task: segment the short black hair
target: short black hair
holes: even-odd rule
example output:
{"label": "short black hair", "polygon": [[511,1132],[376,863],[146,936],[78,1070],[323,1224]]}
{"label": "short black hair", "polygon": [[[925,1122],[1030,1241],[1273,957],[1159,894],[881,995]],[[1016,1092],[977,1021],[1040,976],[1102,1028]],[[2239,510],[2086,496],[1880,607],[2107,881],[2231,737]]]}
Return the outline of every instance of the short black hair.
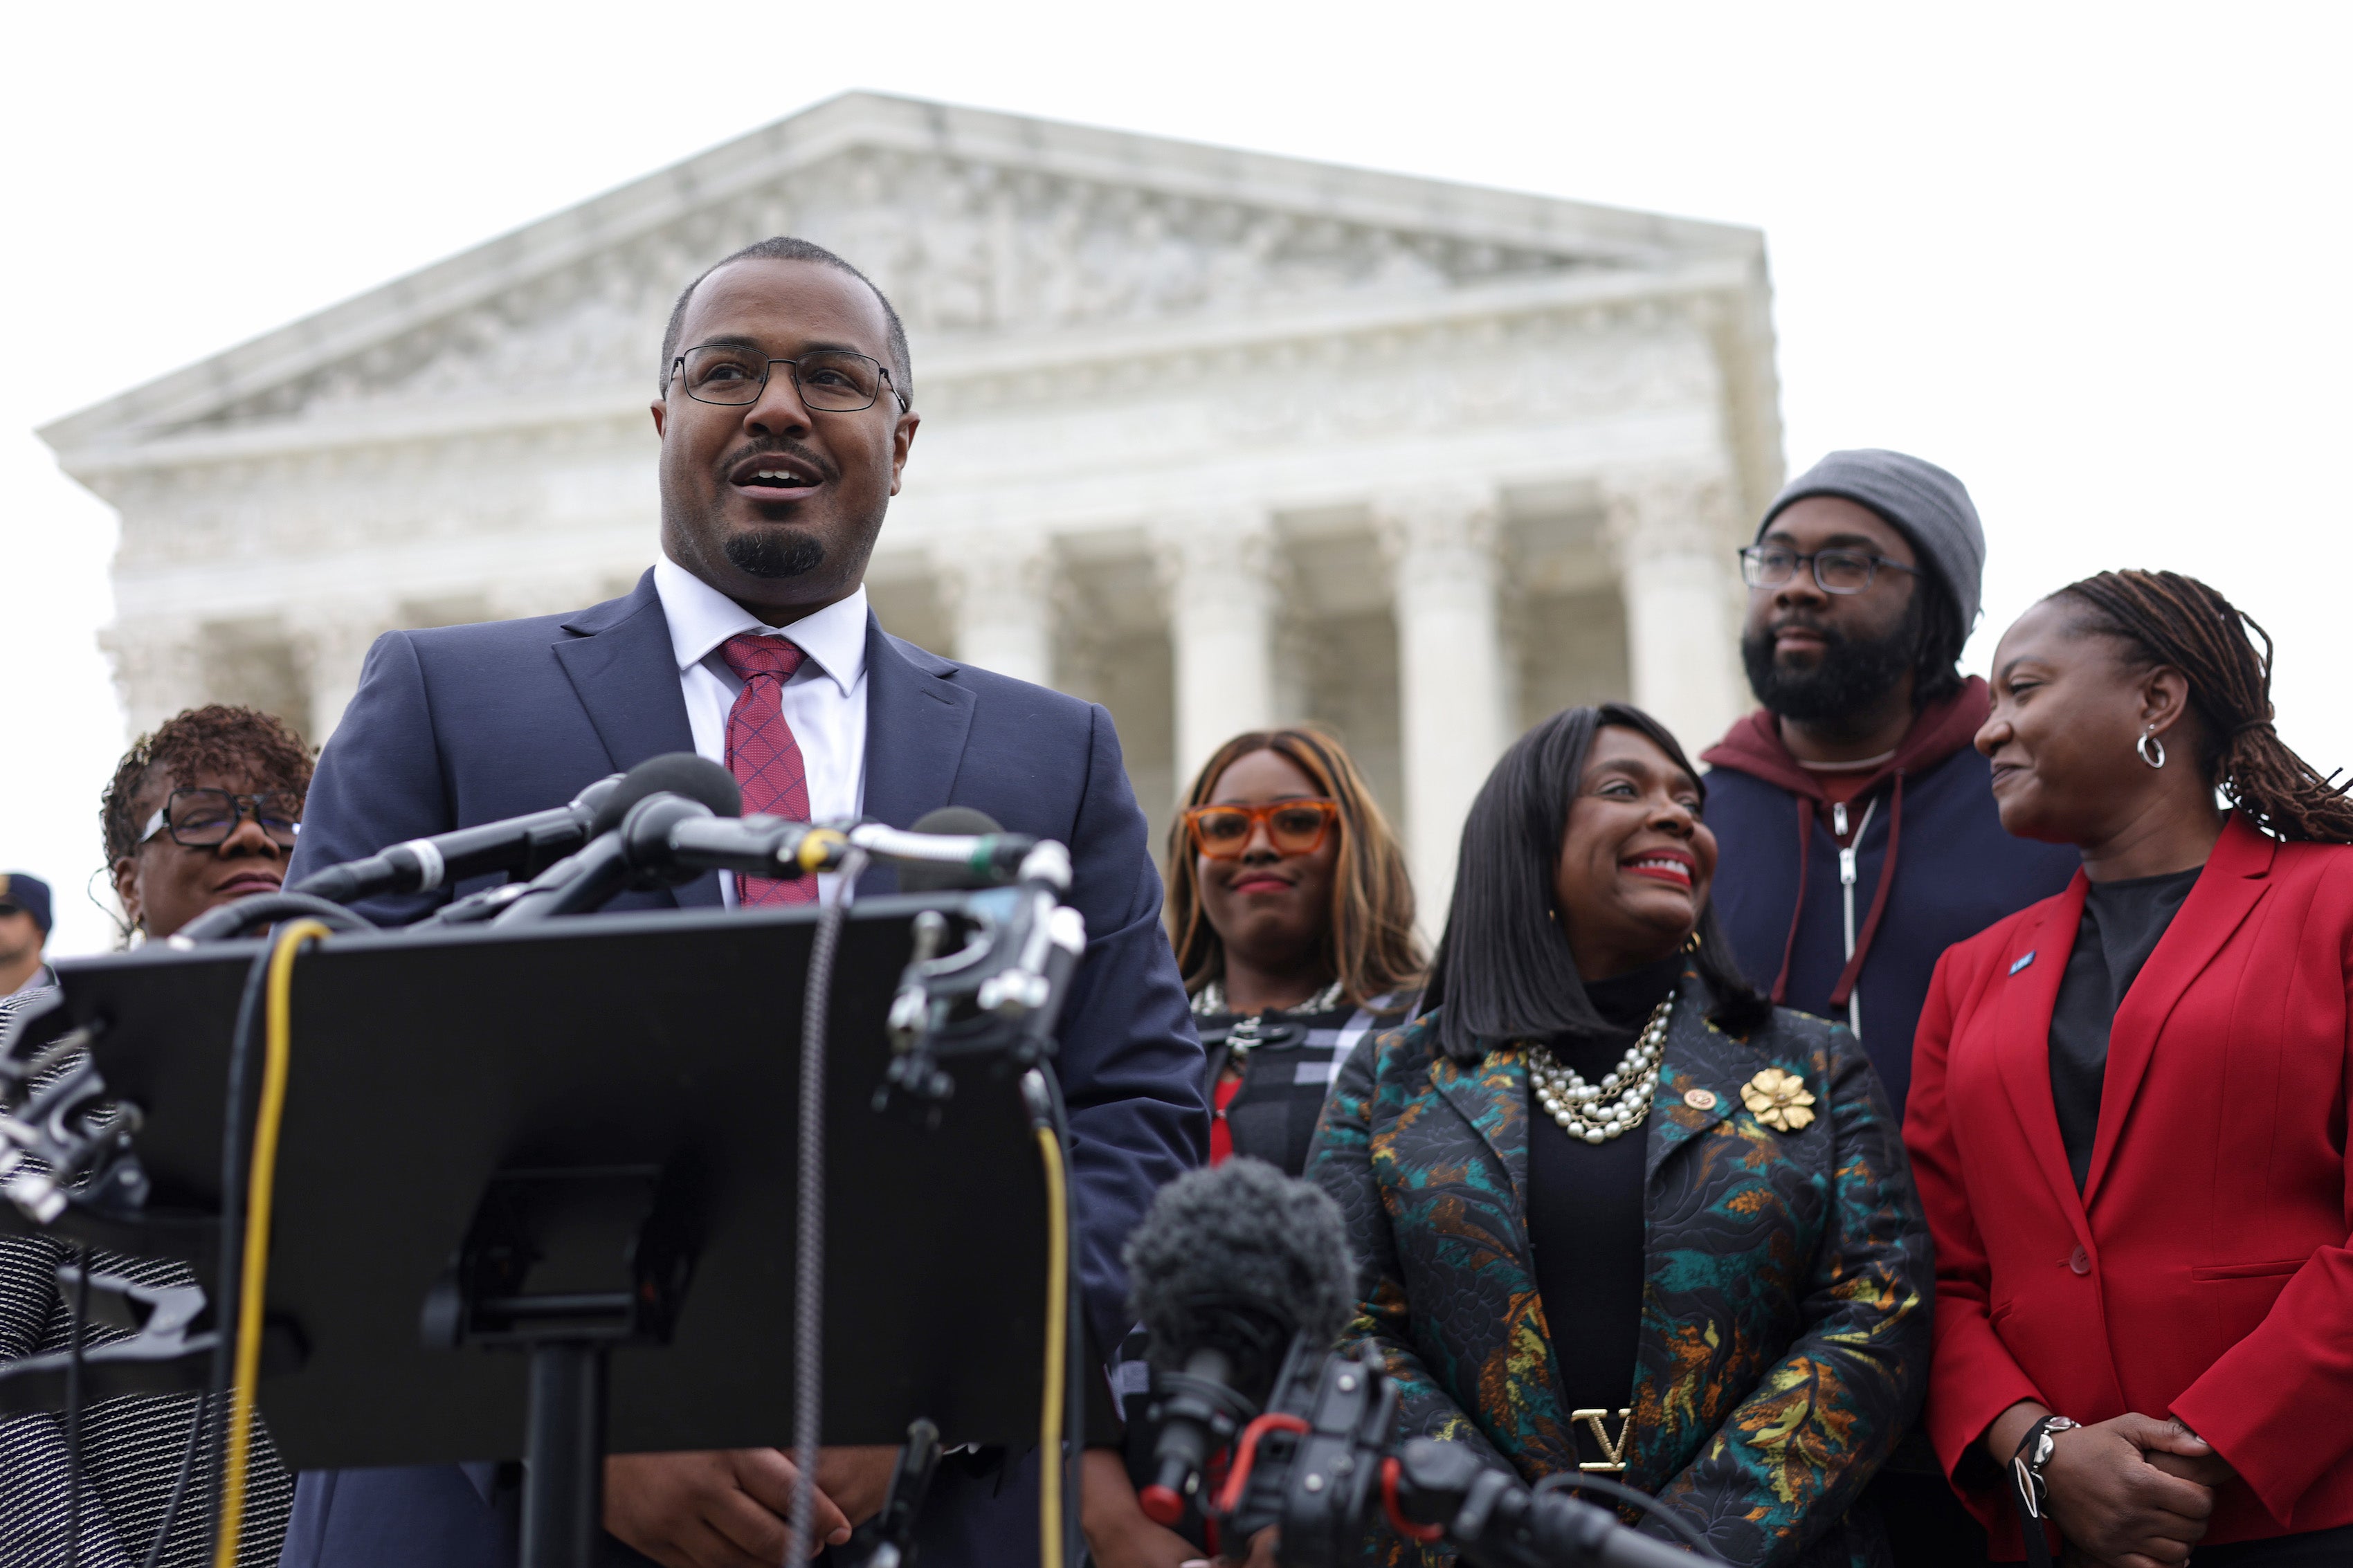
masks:
{"label": "short black hair", "polygon": [[700,284],[717,269],[744,259],[807,261],[832,267],[858,279],[872,291],[887,321],[892,383],[906,407],[912,407],[913,397],[911,359],[905,331],[900,317],[887,297],[862,271],[838,255],[812,242],[791,237],[772,237],[739,249],[708,267],[681,291],[668,321],[658,373],[658,388],[665,395],[689,304]]}
{"label": "short black hair", "polygon": [[[1541,1040],[1565,1034],[1619,1038],[1627,1033],[1605,1021],[1587,995],[1559,922],[1554,872],[1566,826],[1596,732],[1607,725],[1632,729],[1651,741],[1696,782],[1700,776],[1672,733],[1646,712],[1624,703],[1564,709],[1530,729],[1499,760],[1469,811],[1461,838],[1452,901],[1422,1003],[1425,1011],[1439,1009],[1438,1045],[1453,1060],[1473,1064],[1496,1047],[1516,1040]],[[1710,1021],[1730,1033],[1745,1035],[1770,1020],[1771,1007],[1741,973],[1710,902],[1702,913],[1694,963],[1713,996]]]}

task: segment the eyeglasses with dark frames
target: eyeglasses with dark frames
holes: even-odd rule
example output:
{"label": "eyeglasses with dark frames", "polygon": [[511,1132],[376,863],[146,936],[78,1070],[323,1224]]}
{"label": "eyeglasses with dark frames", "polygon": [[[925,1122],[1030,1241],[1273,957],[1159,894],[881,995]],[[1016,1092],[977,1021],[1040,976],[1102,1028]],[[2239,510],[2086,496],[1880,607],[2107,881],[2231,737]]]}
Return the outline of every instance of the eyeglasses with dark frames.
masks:
{"label": "eyeglasses with dark frames", "polygon": [[1211,805],[1190,807],[1182,816],[1200,854],[1213,859],[1239,859],[1244,855],[1258,826],[1263,824],[1276,853],[1287,857],[1314,854],[1321,847],[1339,813],[1338,802],[1331,799],[1302,797],[1258,805]]}
{"label": "eyeglasses with dark frames", "polygon": [[775,364],[786,365],[804,405],[814,411],[855,412],[872,406],[888,389],[903,410],[910,405],[906,395],[892,384],[890,371],[870,356],[845,350],[818,350],[793,359],[770,359],[755,349],[726,344],[702,344],[687,350],[672,362],[673,378],[692,399],[723,406],[748,406],[759,401]]}
{"label": "eyeglasses with dark frames", "polygon": [[234,835],[240,821],[249,813],[270,842],[290,850],[298,839],[304,802],[303,795],[291,792],[267,792],[247,795],[212,788],[176,789],[145,824],[138,842],[142,846],[161,833],[167,833],[174,843],[191,847],[216,847]]}
{"label": "eyeglasses with dark frames", "polygon": [[1778,588],[1793,581],[1799,567],[1810,563],[1813,579],[1823,592],[1835,595],[1855,595],[1869,587],[1881,567],[1916,576],[1923,575],[1919,569],[1875,554],[1848,550],[1829,550],[1800,553],[1780,545],[1764,544],[1748,546],[1738,551],[1745,583],[1751,588]]}

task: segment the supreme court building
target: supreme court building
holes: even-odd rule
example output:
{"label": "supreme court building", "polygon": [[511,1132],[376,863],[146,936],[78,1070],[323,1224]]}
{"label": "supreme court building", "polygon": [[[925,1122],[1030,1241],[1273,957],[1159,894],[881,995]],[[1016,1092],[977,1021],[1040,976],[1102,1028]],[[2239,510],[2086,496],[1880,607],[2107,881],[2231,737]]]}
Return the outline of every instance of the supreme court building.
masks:
{"label": "supreme court building", "polygon": [[45,427],[67,470],[121,512],[116,624],[104,635],[134,733],[201,700],[250,701],[328,739],[383,630],[570,610],[627,590],[657,551],[656,441],[649,416],[664,322],[678,289],[719,256],[773,233],[813,238],[869,272],[907,321],[923,425],[869,580],[884,626],[944,654],[1103,701],[1115,716],[1136,792],[1159,835],[1188,772],[1234,731],[1306,718],[1338,731],[1401,826],[1434,931],[1463,814],[1495,756],[1524,726],[1565,704],[1626,697],[1659,714],[1695,752],[1742,710],[1735,552],[1783,475],[1763,237],[1752,230],[857,92],[840,97]]}

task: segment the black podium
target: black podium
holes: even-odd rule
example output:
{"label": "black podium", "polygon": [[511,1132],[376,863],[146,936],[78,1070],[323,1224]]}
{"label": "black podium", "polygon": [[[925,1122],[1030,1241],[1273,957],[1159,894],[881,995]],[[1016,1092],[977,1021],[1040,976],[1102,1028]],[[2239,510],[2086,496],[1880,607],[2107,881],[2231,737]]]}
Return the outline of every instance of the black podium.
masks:
{"label": "black podium", "polygon": [[[813,910],[607,915],[533,926],[336,935],[295,961],[290,1079],[278,1163],[266,1314],[300,1364],[259,1384],[259,1402],[286,1462],[304,1469],[518,1458],[523,1455],[528,1362],[501,1326],[570,1312],[593,1329],[636,1314],[643,1332],[611,1353],[608,1450],[789,1446],[797,1047]],[[959,894],[870,900],[849,914],[834,977],[828,1033],[824,1430],[828,1444],[895,1444],[923,1417],[946,1444],[1034,1441],[1048,1303],[1047,1187],[1018,1076],[984,1059],[946,1065],[957,1082],[935,1125],[872,1103],[888,1059],[884,1019],[922,910],[957,913]],[[60,963],[67,1018],[103,1025],[91,1049],[111,1095],[143,1110],[135,1146],[159,1210],[217,1205],[227,1066],[238,993],[260,943],[248,941]]]}

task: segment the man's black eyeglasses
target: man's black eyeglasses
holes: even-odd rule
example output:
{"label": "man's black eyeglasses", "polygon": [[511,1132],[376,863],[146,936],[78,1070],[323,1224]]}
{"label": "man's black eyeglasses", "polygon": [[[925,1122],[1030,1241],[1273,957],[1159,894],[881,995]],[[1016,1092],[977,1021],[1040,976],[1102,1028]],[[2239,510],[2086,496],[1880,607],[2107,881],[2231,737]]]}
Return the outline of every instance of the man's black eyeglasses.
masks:
{"label": "man's black eyeglasses", "polygon": [[1800,565],[1810,562],[1814,581],[1824,593],[1850,595],[1865,590],[1873,580],[1877,570],[1883,567],[1917,576],[1920,570],[1874,554],[1841,549],[1799,553],[1777,544],[1746,546],[1739,551],[1744,580],[1750,588],[1778,588],[1792,582]]}
{"label": "man's black eyeglasses", "polygon": [[174,842],[192,848],[216,847],[228,840],[248,811],[271,842],[290,850],[299,836],[304,796],[291,792],[267,792],[247,795],[208,787],[174,790],[164,807],[151,816],[138,841],[142,846],[160,833],[167,832]]}
{"label": "man's black eyeglasses", "polygon": [[672,362],[673,375],[690,398],[719,405],[747,406],[759,401],[774,364],[786,365],[804,405],[814,411],[855,412],[872,406],[884,390],[890,390],[903,409],[909,405],[907,396],[892,385],[889,370],[869,356],[844,350],[816,351],[794,359],[768,359],[756,350],[734,346],[708,344],[691,348]]}

